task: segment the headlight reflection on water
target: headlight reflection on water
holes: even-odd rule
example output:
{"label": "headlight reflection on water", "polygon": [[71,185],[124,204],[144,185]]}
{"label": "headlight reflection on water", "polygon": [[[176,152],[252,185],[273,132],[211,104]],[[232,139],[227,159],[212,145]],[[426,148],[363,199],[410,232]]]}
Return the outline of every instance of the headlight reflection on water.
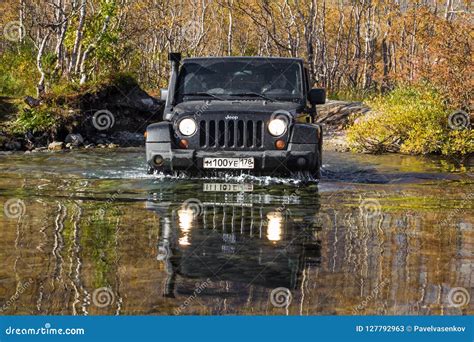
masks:
{"label": "headlight reflection on water", "polygon": [[178,214],[179,226],[183,235],[179,238],[179,245],[183,246],[187,246],[190,245],[189,238],[189,234],[193,225],[194,218],[194,214],[193,210],[189,209],[182,209],[177,212],[179,213]]}
{"label": "headlight reflection on water", "polygon": [[[182,235],[179,239],[179,245],[184,246],[190,246],[189,235],[194,223],[195,217],[193,210],[184,208],[178,211],[178,216],[179,226]],[[267,214],[267,231],[266,236],[268,240],[275,243],[282,240],[284,219],[282,214],[279,212],[271,212]]]}
{"label": "headlight reflection on water", "polygon": [[267,214],[268,225],[267,226],[267,238],[269,241],[276,242],[281,240],[282,238],[283,222],[283,217],[281,213],[279,212],[271,212]]}

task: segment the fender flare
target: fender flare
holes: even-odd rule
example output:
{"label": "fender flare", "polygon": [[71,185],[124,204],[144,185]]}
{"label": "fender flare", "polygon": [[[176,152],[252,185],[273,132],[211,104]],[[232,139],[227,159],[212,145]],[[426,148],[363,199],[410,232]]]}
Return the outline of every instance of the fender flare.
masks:
{"label": "fender flare", "polygon": [[173,141],[172,126],[170,122],[161,122],[157,123],[151,124],[146,128],[146,143],[170,143]]}

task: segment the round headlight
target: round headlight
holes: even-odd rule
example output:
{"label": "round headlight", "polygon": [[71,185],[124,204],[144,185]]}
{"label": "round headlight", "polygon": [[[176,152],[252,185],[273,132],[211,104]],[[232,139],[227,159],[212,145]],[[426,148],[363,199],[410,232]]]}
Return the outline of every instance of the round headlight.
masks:
{"label": "round headlight", "polygon": [[279,118],[275,118],[269,122],[268,127],[269,132],[274,136],[280,136],[284,134],[286,132],[287,128],[287,122],[284,120]]}
{"label": "round headlight", "polygon": [[196,131],[197,130],[197,126],[195,120],[190,118],[186,118],[182,120],[181,120],[178,125],[178,128],[181,134],[185,136],[189,136],[193,135]]}

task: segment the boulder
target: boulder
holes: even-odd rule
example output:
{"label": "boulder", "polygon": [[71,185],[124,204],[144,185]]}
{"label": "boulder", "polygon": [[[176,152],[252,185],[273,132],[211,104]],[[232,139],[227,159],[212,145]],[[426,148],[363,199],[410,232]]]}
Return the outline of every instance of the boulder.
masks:
{"label": "boulder", "polygon": [[62,142],[54,141],[48,145],[48,149],[54,151],[62,150],[63,148],[64,143]]}
{"label": "boulder", "polygon": [[4,143],[8,142],[8,138],[4,135],[1,132],[0,135],[0,148],[1,148],[6,144]]}
{"label": "boulder", "polygon": [[71,144],[73,146],[78,146],[84,144],[84,139],[81,134],[68,134],[65,139],[65,143],[67,144]]}
{"label": "boulder", "polygon": [[161,120],[164,106],[164,102],[153,97],[139,87],[137,82],[131,78],[125,77],[117,82],[117,80],[99,87],[90,92],[84,93],[77,97],[74,101],[74,106],[87,116],[89,120],[76,119],[82,124],[78,127],[82,135],[97,142],[93,137],[99,137],[99,134],[105,133],[105,129],[98,129],[94,122],[101,122],[99,121],[107,116],[103,113],[108,113],[109,122],[114,122],[106,127],[107,134],[119,131],[137,132],[148,122],[156,122]]}
{"label": "boulder", "polygon": [[13,151],[17,151],[21,150],[22,146],[22,145],[19,141],[13,140],[9,141],[4,144],[5,149],[8,150]]}
{"label": "boulder", "polygon": [[339,101],[334,100],[330,100],[324,105],[317,106],[317,122],[336,129],[344,129],[349,122],[351,116],[357,114],[364,114],[364,115],[370,111],[370,108],[365,105],[361,102]]}

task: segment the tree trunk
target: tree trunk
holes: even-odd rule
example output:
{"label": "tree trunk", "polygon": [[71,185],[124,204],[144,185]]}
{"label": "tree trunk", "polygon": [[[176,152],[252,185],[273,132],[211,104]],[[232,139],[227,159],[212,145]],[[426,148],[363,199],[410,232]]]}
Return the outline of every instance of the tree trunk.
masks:
{"label": "tree trunk", "polygon": [[445,15],[445,19],[449,21],[450,20],[452,16],[453,4],[453,0],[446,0]]}
{"label": "tree trunk", "polygon": [[388,80],[388,76],[390,69],[389,47],[387,43],[387,35],[385,34],[382,40],[382,50],[383,70],[383,78],[381,88],[382,92],[385,92],[389,87]]}
{"label": "tree trunk", "polygon": [[44,95],[46,89],[45,88],[45,73],[43,69],[42,60],[42,58],[44,54],[44,50],[47,42],[51,33],[49,30],[48,32],[44,38],[43,38],[38,51],[36,62],[38,71],[40,72],[40,79],[37,85],[37,97],[40,98]]}
{"label": "tree trunk", "polygon": [[100,33],[99,34],[94,43],[92,43],[87,47],[82,56],[81,61],[80,67],[79,71],[81,76],[80,79],[80,85],[84,84],[87,80],[86,62],[88,58],[90,53],[96,48],[96,46],[107,30],[110,20],[110,16],[107,16],[104,21],[104,23]]}
{"label": "tree trunk", "polygon": [[58,5],[58,17],[57,19],[60,24],[60,27],[57,36],[55,51],[56,57],[56,65],[53,72],[57,73],[63,69],[64,61],[64,46],[63,46],[67,31],[68,25],[68,20],[65,13],[66,7],[63,0],[58,0],[57,7]]}
{"label": "tree trunk", "polygon": [[79,52],[82,40],[83,33],[83,29],[87,12],[86,13],[87,0],[82,0],[81,5],[78,26],[76,32],[76,38],[74,44],[73,50],[71,56],[68,72],[72,73],[76,66]]}
{"label": "tree trunk", "polygon": [[25,34],[24,24],[25,12],[25,0],[20,0],[20,4],[19,21],[19,42],[22,43],[23,43]]}
{"label": "tree trunk", "polygon": [[233,33],[233,15],[232,0],[229,0],[229,11],[228,18],[229,22],[228,26],[227,45],[227,52],[228,56],[231,56],[232,54]]}

